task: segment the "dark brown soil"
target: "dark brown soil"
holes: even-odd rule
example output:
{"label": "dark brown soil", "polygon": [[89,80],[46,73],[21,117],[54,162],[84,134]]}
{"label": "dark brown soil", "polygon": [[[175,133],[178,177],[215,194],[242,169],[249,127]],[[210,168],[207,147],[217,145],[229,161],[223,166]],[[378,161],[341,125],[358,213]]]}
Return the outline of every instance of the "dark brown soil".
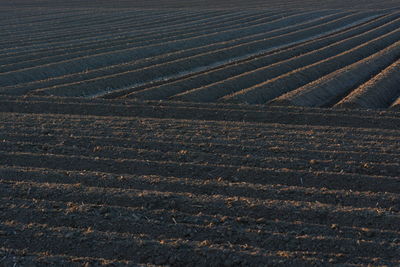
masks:
{"label": "dark brown soil", "polygon": [[[400,3],[390,0],[267,1],[121,0],[116,1],[2,0],[0,6],[0,266],[351,266],[400,266],[400,97],[394,81],[395,73],[386,67],[399,59],[400,51],[396,45],[400,35]],[[369,94],[360,94],[360,101],[370,101],[363,109],[317,108],[310,107],[330,107],[375,79],[388,87]],[[294,90],[301,90],[317,83],[313,101],[297,107],[266,103]],[[387,95],[379,106],[371,95],[380,95]],[[322,82],[332,76],[332,87],[329,92]],[[379,52],[391,55],[382,62]],[[378,77],[393,77],[386,81]]]}
{"label": "dark brown soil", "polygon": [[58,265],[71,266],[153,266],[274,266],[347,265],[398,266],[400,262],[400,149],[399,112],[356,111],[253,106],[226,104],[208,104],[50,98],[23,98],[3,97],[0,116],[0,264],[7,266]]}

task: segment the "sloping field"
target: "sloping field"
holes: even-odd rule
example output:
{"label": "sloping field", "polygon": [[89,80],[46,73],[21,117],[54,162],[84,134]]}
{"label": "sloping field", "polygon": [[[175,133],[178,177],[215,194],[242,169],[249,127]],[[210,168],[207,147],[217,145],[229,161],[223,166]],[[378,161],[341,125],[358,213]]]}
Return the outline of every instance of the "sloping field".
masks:
{"label": "sloping field", "polygon": [[395,112],[352,111],[303,108],[269,107],[250,105],[123,101],[119,100],[89,100],[82,98],[4,97],[0,106],[0,127],[1,261],[8,266],[17,263],[23,266],[31,264],[102,264],[125,265],[147,264],[180,266],[199,265],[230,266],[293,265],[300,266],[341,264],[357,266],[368,265],[400,266],[400,129],[400,114]]}
{"label": "sloping field", "polygon": [[[265,1],[269,4],[254,1],[247,4],[247,8],[241,8],[239,3],[219,1],[205,8],[198,8],[195,2],[170,1],[159,8],[154,1],[138,2],[133,6],[127,1],[117,1],[113,9],[104,1],[97,1],[97,9],[89,3],[82,4],[80,8],[72,8],[73,2],[43,1],[35,8],[29,7],[29,2],[20,0],[12,3],[2,2],[4,17],[0,29],[0,95],[26,95],[101,98],[126,98],[144,100],[168,100],[190,102],[213,102],[334,107],[342,106],[350,100],[346,97],[367,87],[378,92],[380,99],[375,101],[374,93],[357,93],[357,102],[362,104],[345,104],[347,108],[385,109],[393,105],[400,96],[400,88],[397,84],[398,68],[392,66],[400,59],[400,5],[390,1],[384,1],[372,8],[372,0],[356,4],[349,1],[324,1],[324,5],[311,1],[302,1],[303,9],[298,2]],[[385,77],[384,82],[389,84],[381,91],[381,81],[374,87],[368,86],[381,78]]]}

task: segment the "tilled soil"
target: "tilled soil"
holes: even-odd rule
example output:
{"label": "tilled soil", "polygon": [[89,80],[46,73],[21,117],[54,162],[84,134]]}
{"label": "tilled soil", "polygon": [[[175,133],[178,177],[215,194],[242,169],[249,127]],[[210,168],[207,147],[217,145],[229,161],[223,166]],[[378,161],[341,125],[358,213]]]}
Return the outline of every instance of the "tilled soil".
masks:
{"label": "tilled soil", "polygon": [[39,97],[2,97],[0,108],[0,226],[0,265],[11,266],[53,265],[76,266],[110,265],[115,266],[302,266],[316,265],[325,266],[400,266],[400,113],[393,111],[356,111],[226,104],[211,104],[168,102]]}
{"label": "tilled soil", "polygon": [[281,106],[352,108],[399,110],[400,90],[397,84],[398,69],[394,67],[400,58],[400,4],[398,0],[365,1],[343,0],[318,1],[314,0],[291,1],[263,0],[239,1],[215,0],[193,1],[172,0],[164,1],[125,1],[75,1],[43,0],[39,3],[25,0],[2,0],[0,4],[0,96],[46,96],[175,101],[209,103],[233,103]]}

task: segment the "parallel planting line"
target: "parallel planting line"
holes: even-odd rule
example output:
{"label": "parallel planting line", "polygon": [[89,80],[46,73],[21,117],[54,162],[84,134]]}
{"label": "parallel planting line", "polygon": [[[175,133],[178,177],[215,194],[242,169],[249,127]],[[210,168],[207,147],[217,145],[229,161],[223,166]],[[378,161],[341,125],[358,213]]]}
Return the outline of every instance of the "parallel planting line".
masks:
{"label": "parallel planting line", "polygon": [[[126,90],[114,91],[104,97],[109,98],[118,97],[131,92],[133,92],[125,97],[129,98],[152,99],[163,99],[182,92],[191,88],[195,88],[214,85],[221,84],[225,87],[229,87],[229,84],[224,84],[247,72],[254,71],[259,68],[266,67],[274,63],[295,57],[308,52],[322,48],[337,41],[345,39],[375,28],[380,26],[393,20],[399,16],[398,14],[376,18],[365,22],[361,22],[355,26],[347,28],[343,31],[339,31],[317,39],[289,47],[280,51],[273,53],[269,53],[255,57],[251,57],[242,61],[236,61],[220,68],[208,70],[202,73],[185,78],[169,82],[163,82],[159,85],[149,87],[139,90],[135,88]],[[251,83],[253,79],[246,79],[246,81]]]}
{"label": "parallel planting line", "polygon": [[[243,39],[243,33],[238,29],[216,34],[214,34],[214,39],[209,36],[203,36],[195,38],[190,38],[190,40],[181,40],[168,42],[161,45],[147,46],[139,48],[128,49],[89,56],[73,60],[68,60],[27,69],[14,72],[10,72],[1,74],[2,81],[1,85],[9,85],[21,82],[27,82],[40,79],[54,77],[71,73],[78,72],[94,68],[98,68],[113,64],[117,64],[130,61],[184,49],[197,47],[203,45],[207,45],[221,39],[220,41],[225,41],[237,38]],[[315,19],[323,15],[324,11],[319,13],[309,14],[307,17],[303,14],[295,16],[291,19],[283,19],[266,25],[254,26],[252,31],[245,31],[249,35],[256,33],[261,34],[269,28],[272,30],[280,25],[282,27],[292,20],[293,23]]]}
{"label": "parallel planting line", "polygon": [[117,102],[112,105],[104,103],[88,103],[89,100],[67,103],[48,101],[47,102],[15,101],[6,100],[1,102],[0,109],[3,112],[34,113],[39,114],[47,114],[51,113],[60,114],[105,116],[117,118],[116,116],[125,118],[130,117],[180,119],[195,121],[200,120],[208,120],[236,122],[274,123],[295,125],[321,125],[339,127],[354,127],[361,128],[396,129],[399,122],[397,112],[384,112],[383,114],[376,112],[352,112],[337,110],[335,112],[327,110],[323,114],[317,109],[306,109],[279,107],[266,107],[260,106],[253,110],[246,105],[242,111],[240,105],[235,108],[229,108],[235,105],[228,105],[228,108],[219,109],[215,104],[211,104],[211,107],[203,104],[198,106],[191,104],[187,106],[174,102],[169,105],[160,105],[156,103],[151,104],[136,102],[126,105],[118,105]]}
{"label": "parallel planting line", "polygon": [[369,41],[347,51],[315,63],[305,67],[294,70],[286,74],[277,77],[255,86],[242,90],[230,95],[221,98],[222,101],[232,102],[265,103],[273,99],[318,79],[341,68],[345,68],[345,67],[370,56],[396,43],[400,37],[400,30],[397,29]]}
{"label": "parallel planting line", "polygon": [[172,99],[185,101],[206,102],[212,102],[226,95],[232,94],[238,91],[254,86],[267,80],[272,79],[299,68],[306,67],[310,65],[349,50],[353,47],[355,47],[390,32],[398,29],[399,25],[400,19],[396,19],[388,23],[355,36],[326,45],[321,48],[306,53],[302,53],[298,56],[257,69],[237,76],[232,76],[227,79],[212,84],[187,91],[172,97]]}
{"label": "parallel planting line", "polygon": [[360,86],[353,91],[346,97],[339,102],[333,107],[342,108],[386,108],[390,106],[395,101],[397,97],[400,97],[400,61],[398,60],[370,80]]}
{"label": "parallel planting line", "polygon": [[112,173],[86,172],[60,170],[54,169],[1,166],[0,173],[3,177],[7,177],[7,182],[34,183],[72,185],[80,184],[87,187],[94,187],[116,189],[133,189],[147,191],[154,190],[156,184],[157,190],[163,192],[190,193],[190,192],[207,195],[222,195],[228,197],[248,197],[266,200],[271,199],[271,195],[280,200],[290,200],[310,202],[318,202],[332,205],[336,205],[338,200],[345,206],[357,208],[377,208],[376,203],[379,202],[379,208],[384,209],[389,209],[396,205],[399,200],[399,194],[393,194],[385,192],[378,192],[374,193],[370,192],[339,190],[331,190],[327,189],[321,190],[318,188],[303,186],[292,186],[250,183],[231,182],[221,179],[216,179],[212,177],[203,180],[191,179],[186,177],[148,176],[130,175],[126,174],[122,176]]}
{"label": "parallel planting line", "polygon": [[390,46],[360,61],[332,73],[319,79],[314,82],[282,96],[271,102],[271,104],[278,105],[287,105],[310,106],[318,107],[325,106],[330,106],[336,103],[355,88],[364,83],[400,58],[400,40]]}
{"label": "parallel planting line", "polygon": [[[197,28],[203,24],[206,25],[211,24],[215,19],[215,23],[217,23],[222,19],[216,19],[220,17],[224,18],[229,15],[223,15],[196,19],[192,18],[191,23],[185,23],[184,26],[179,27],[178,25],[167,26],[163,26],[159,28],[143,29],[134,29],[131,24],[133,24],[137,27],[134,21],[130,23],[127,21],[122,25],[118,27],[118,33],[110,33],[110,29],[103,29],[100,31],[93,31],[97,34],[97,38],[81,39],[75,39],[68,42],[60,42],[60,45],[56,47],[44,47],[30,52],[29,48],[17,53],[8,53],[10,59],[18,59],[19,56],[26,59],[37,57],[41,54],[45,56],[59,51],[65,53],[69,51],[79,51],[78,49],[87,47],[89,48],[101,44],[105,45],[109,42],[124,41],[124,40],[129,41],[128,37],[131,36],[136,38],[139,37],[150,39],[158,39],[157,36],[171,36],[175,33],[185,32],[192,29],[192,34],[195,34]],[[229,14],[230,18],[235,21],[238,14]],[[252,21],[252,17],[247,16],[247,20]],[[270,13],[258,15],[259,16],[265,16]],[[240,17],[244,16],[243,13]],[[194,26],[188,27],[193,24]],[[202,23],[201,21],[207,21]]]}
{"label": "parallel planting line", "polygon": [[[186,75],[186,73],[193,71],[202,71],[214,66],[225,65],[227,60],[231,61],[238,60],[257,54],[278,49],[275,45],[284,47],[296,43],[303,42],[305,35],[309,38],[315,37],[316,32],[321,32],[321,28],[327,30],[330,28],[333,32],[335,27],[347,25],[346,20],[351,20],[351,18],[343,19],[339,19],[321,26],[315,26],[276,37],[261,40],[212,51],[185,58],[175,60],[165,63],[148,67],[132,72],[122,73],[115,75],[98,78],[91,81],[77,83],[75,87],[72,84],[51,88],[46,93],[46,88],[36,91],[35,93],[58,95],[77,95],[74,91],[78,91],[80,95],[97,95],[100,91],[115,90],[112,88],[128,86],[134,84],[143,84],[178,75]],[[302,39],[295,40],[301,36]],[[254,52],[249,54],[249,50]]]}
{"label": "parallel planting line", "polygon": [[[72,32],[52,37],[47,35],[37,38],[32,38],[32,42],[30,46],[33,48],[38,46],[40,47],[52,45],[65,43],[65,41],[71,42],[71,35],[74,36],[74,31],[70,30]],[[173,17],[166,14],[159,17],[161,18],[157,21],[155,16],[155,21],[150,23],[157,25],[160,23],[164,23],[168,25],[170,23],[175,23],[175,17],[178,19],[183,19],[191,20],[196,15],[182,15],[186,13],[181,12],[181,14],[174,14],[177,16]],[[78,40],[84,40],[87,38],[98,38],[102,36],[98,34],[104,31],[105,32],[109,32],[109,30],[90,30],[84,28],[84,30],[78,38],[74,40],[75,44]],[[119,24],[122,28],[129,28],[125,25],[130,21],[121,21],[117,18],[111,19],[111,20],[120,21],[116,26],[112,24],[107,26],[113,26],[118,28]],[[27,45],[23,43],[23,40],[21,40],[22,46],[18,46],[11,51],[18,51],[22,49]],[[10,46],[12,47],[12,42],[9,42],[9,46],[7,43],[0,44],[0,46],[4,49]],[[145,22],[142,26],[146,26],[150,22]],[[203,17],[205,14],[198,14],[198,16]],[[130,19],[134,21],[136,19],[131,17]],[[109,20],[110,18],[108,15],[107,17]],[[140,26],[140,24],[136,26]]]}
{"label": "parallel planting line", "polygon": [[[235,28],[239,25],[242,26],[245,24],[236,18],[230,18],[228,21],[233,25],[219,25],[217,20],[213,19],[209,26],[204,30],[197,27],[194,29],[184,29],[180,28],[181,33],[177,36],[175,32],[159,33],[158,29],[156,35],[151,35],[147,32],[140,37],[139,34],[130,32],[129,35],[134,35],[131,37],[113,38],[113,39],[100,42],[98,41],[87,44],[78,44],[68,49],[53,49],[39,53],[31,53],[20,56],[10,56],[7,62],[8,64],[0,66],[0,72],[6,72],[48,63],[53,63],[58,61],[95,54],[126,49],[129,47],[139,47],[147,44],[152,45],[169,41],[183,39],[191,37],[196,37],[200,35],[207,34],[220,31],[220,29],[226,30],[230,28]],[[268,15],[264,20],[271,19]],[[256,23],[255,21],[251,21],[251,23]],[[244,19],[248,19],[248,15]]]}
{"label": "parallel planting line", "polygon": [[292,157],[279,157],[275,156],[271,157],[265,156],[257,157],[248,155],[245,157],[225,154],[198,152],[186,153],[181,151],[177,153],[167,152],[163,152],[158,150],[146,149],[137,150],[133,149],[120,149],[116,147],[111,149],[103,148],[97,148],[96,144],[88,148],[76,148],[72,146],[65,145],[62,147],[59,146],[49,149],[49,145],[45,144],[41,145],[29,143],[2,142],[1,152],[8,151],[22,153],[27,153],[32,150],[39,153],[68,156],[80,155],[87,157],[98,157],[101,159],[107,158],[119,160],[133,160],[170,161],[186,163],[203,164],[207,164],[211,161],[214,165],[225,166],[250,167],[283,169],[289,166],[291,170],[303,170],[307,168],[311,169],[316,172],[321,171],[336,173],[352,173],[374,175],[382,175],[394,177],[400,175],[399,170],[400,164],[390,162],[390,163],[358,161],[348,160],[343,161],[338,159],[324,159],[318,160],[318,164],[313,164],[308,160]]}

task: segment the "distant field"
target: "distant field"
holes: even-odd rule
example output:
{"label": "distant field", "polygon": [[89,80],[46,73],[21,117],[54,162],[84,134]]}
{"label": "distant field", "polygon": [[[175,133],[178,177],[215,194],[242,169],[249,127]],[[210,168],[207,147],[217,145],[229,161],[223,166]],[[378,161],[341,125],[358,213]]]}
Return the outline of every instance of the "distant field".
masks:
{"label": "distant field", "polygon": [[[18,9],[5,8],[2,12],[0,51],[0,95],[43,95],[100,98],[131,98],[145,100],[168,100],[192,102],[211,102],[353,108],[392,108],[400,102],[399,72],[400,44],[400,12],[389,2],[382,2],[381,8],[368,9],[369,1],[363,4],[364,9],[337,8],[332,4],[310,9],[295,8],[298,3],[286,2],[288,8],[282,9],[278,2],[272,2],[270,9],[222,9],[214,5],[209,9],[187,8],[173,8],[177,2],[170,2],[162,8],[155,9],[150,2],[137,3],[143,8],[107,8],[105,2],[98,8],[61,8],[61,3],[41,3],[51,8],[30,8],[22,7],[25,2],[20,0]],[[115,2],[121,7],[129,2]],[[218,2],[221,7],[228,3]]]}

